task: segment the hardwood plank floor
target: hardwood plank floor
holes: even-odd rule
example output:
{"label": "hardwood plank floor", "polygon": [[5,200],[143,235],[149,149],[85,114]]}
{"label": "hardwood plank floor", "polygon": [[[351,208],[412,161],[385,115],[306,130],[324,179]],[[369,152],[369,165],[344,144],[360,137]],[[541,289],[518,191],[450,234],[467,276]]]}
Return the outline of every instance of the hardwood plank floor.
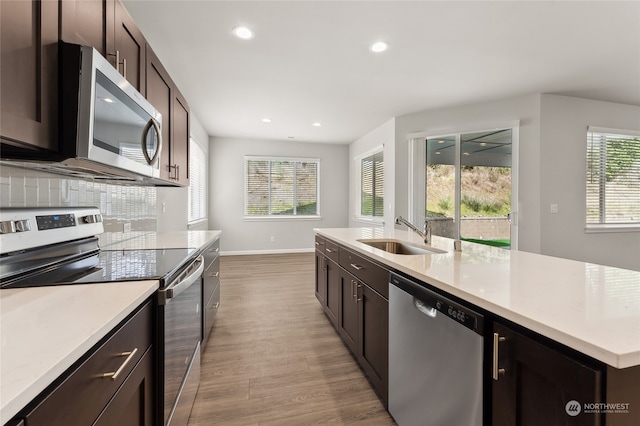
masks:
{"label": "hardwood plank floor", "polygon": [[201,381],[188,426],[221,425],[285,425],[338,424],[395,425],[368,383],[365,377],[324,314],[314,294],[315,270],[313,253],[280,255],[232,256],[221,257],[221,303],[214,327],[202,357]]}

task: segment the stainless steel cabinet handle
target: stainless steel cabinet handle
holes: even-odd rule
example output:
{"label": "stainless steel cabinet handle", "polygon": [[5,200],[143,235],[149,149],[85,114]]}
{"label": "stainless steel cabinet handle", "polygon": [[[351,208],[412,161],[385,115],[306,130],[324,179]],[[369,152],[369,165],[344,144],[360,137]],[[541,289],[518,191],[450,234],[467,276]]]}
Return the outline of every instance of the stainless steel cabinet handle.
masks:
{"label": "stainless steel cabinet handle", "polygon": [[215,272],[212,276],[217,278],[217,276],[218,278],[220,274],[219,272]]}
{"label": "stainless steel cabinet handle", "polygon": [[351,263],[350,266],[359,271],[360,270],[364,269],[365,268],[361,266],[353,263]]}
{"label": "stainless steel cabinet handle", "polygon": [[322,245],[321,244],[320,242],[316,241],[315,240],[315,245],[318,246]]}
{"label": "stainless steel cabinet handle", "polygon": [[336,250],[329,248],[324,249],[329,253],[334,253],[335,251]]}
{"label": "stainless steel cabinet handle", "polygon": [[126,80],[127,77],[127,65],[126,58],[123,58],[123,75]]}
{"label": "stainless steel cabinet handle", "polygon": [[498,364],[499,356],[499,343],[504,341],[507,339],[504,337],[500,337],[498,333],[493,333],[493,357],[492,376],[495,381],[499,380],[499,374],[505,375],[505,368],[499,368]]}
{"label": "stainless steel cabinet handle", "polygon": [[107,373],[103,373],[100,377],[105,378],[110,377],[112,381],[115,381],[127,365],[135,355],[139,349],[135,348],[129,352],[122,352],[116,356],[125,356],[127,357],[124,361],[116,371]]}
{"label": "stainless steel cabinet handle", "polygon": [[362,288],[362,284],[360,284],[356,283],[356,303],[361,302],[363,299],[363,297],[358,297],[358,290]]}
{"label": "stainless steel cabinet handle", "polygon": [[220,302],[217,302],[214,307],[214,309],[218,309],[220,305]]}
{"label": "stainless steel cabinet handle", "polygon": [[357,298],[357,294],[355,285],[357,284],[354,280],[350,280],[351,286],[351,292],[352,298],[354,301],[355,302]]}

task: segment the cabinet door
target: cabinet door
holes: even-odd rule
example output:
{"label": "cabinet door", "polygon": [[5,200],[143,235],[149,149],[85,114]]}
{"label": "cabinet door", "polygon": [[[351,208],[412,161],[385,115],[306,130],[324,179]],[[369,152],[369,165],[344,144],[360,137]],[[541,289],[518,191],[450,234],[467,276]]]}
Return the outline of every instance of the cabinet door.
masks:
{"label": "cabinet door", "polygon": [[[115,66],[115,54],[112,58],[107,55],[107,38],[113,36],[113,0],[108,1],[102,0],[66,0],[60,2],[60,36],[62,41],[93,47],[97,50]],[[109,25],[111,30],[107,31]]]}
{"label": "cabinet door", "polygon": [[327,280],[326,311],[327,315],[336,328],[338,325],[338,321],[341,295],[340,284],[340,267],[334,262],[328,259],[326,260],[327,269]]}
{"label": "cabinet door", "polygon": [[385,406],[388,400],[388,301],[375,291],[365,284],[357,288],[360,327],[359,334],[359,361]]}
{"label": "cabinet door", "polygon": [[162,114],[162,132],[163,146],[160,158],[160,179],[169,180],[170,151],[172,130],[172,89],[173,83],[168,74],[151,48],[147,46],[146,59],[147,59],[146,70],[146,99]]}
{"label": "cabinet door", "polygon": [[358,354],[358,349],[359,320],[358,311],[358,298],[357,294],[359,289],[362,285],[355,278],[345,271],[341,270],[340,279],[340,289],[341,295],[340,304],[339,333],[346,345],[351,350],[353,354]]}
{"label": "cabinet door", "polygon": [[170,160],[171,166],[170,178],[182,186],[188,186],[189,182],[189,150],[190,128],[190,113],[188,105],[186,101],[182,95],[174,85],[173,90],[173,132],[171,142]]}
{"label": "cabinet door", "polygon": [[327,283],[327,267],[328,259],[323,255],[317,251],[315,253],[315,258],[316,262],[315,266],[316,276],[316,282],[315,293],[316,297],[320,302],[323,308],[323,310],[326,305]]}
{"label": "cabinet door", "polygon": [[120,1],[115,1],[114,24],[114,49],[117,55],[119,62],[116,68],[141,94],[145,95],[145,81],[146,63],[145,59],[146,49],[146,40],[125,8]]}
{"label": "cabinet door", "polygon": [[553,425],[579,425],[583,426],[603,424],[601,415],[581,412],[573,416],[569,414],[571,401],[577,401],[578,406],[588,403],[602,403],[602,373],[525,336],[500,323],[494,323],[494,338],[498,347],[496,368],[501,369],[493,381],[492,424],[498,426],[518,425],[522,426]]}
{"label": "cabinet door", "polygon": [[153,347],[150,347],[131,373],[102,412],[94,425],[99,426],[116,425],[149,426],[153,424],[154,403],[153,372]]}
{"label": "cabinet door", "polygon": [[[0,49],[1,53],[0,70],[0,115],[2,119],[0,134],[1,141],[13,147],[52,150],[57,150],[58,90],[58,1],[4,1],[0,2]],[[10,153],[12,149],[3,147],[3,156]]]}

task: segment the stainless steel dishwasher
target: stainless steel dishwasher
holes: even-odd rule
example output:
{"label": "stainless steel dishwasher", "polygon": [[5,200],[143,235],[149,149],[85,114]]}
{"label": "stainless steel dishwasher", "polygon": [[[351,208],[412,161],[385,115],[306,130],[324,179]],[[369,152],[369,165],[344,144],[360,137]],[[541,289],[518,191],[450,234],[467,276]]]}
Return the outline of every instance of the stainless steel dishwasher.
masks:
{"label": "stainless steel dishwasher", "polygon": [[481,426],[483,421],[482,377],[483,361],[483,315],[428,289],[423,285],[392,273],[390,277],[389,296],[389,410],[399,426],[451,426],[456,425]]}

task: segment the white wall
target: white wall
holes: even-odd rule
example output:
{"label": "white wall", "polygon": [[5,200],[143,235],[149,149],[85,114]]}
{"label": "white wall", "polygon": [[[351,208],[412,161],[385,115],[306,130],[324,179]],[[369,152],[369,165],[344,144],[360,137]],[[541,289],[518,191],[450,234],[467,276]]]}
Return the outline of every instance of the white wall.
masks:
{"label": "white wall", "polygon": [[[209,146],[209,228],[222,230],[221,251],[226,254],[272,253],[285,252],[312,251],[314,247],[313,227],[348,227],[348,147],[344,145],[318,144],[284,141],[272,141],[249,139],[221,138],[211,138]],[[244,159],[245,155],[320,158],[320,206],[321,220],[295,220],[279,219],[259,221],[244,219]],[[275,238],[274,242],[269,241],[271,236]]]}
{"label": "white wall", "polygon": [[433,110],[428,110],[402,116],[396,117],[395,126],[396,189],[395,194],[395,215],[408,216],[408,183],[409,135],[418,132],[427,132],[434,135],[481,130],[507,126],[515,121],[519,121],[519,168],[518,233],[520,250],[532,252],[541,252],[540,199],[540,156],[539,131],[540,95],[530,95],[504,100]]}
{"label": "white wall", "polygon": [[349,227],[377,226],[381,226],[381,224],[356,219],[357,209],[358,208],[356,200],[358,188],[356,188],[356,184],[357,180],[355,174],[357,170],[356,161],[356,157],[379,146],[384,145],[383,153],[384,165],[384,197],[385,209],[383,218],[385,227],[393,227],[395,199],[395,119],[394,117],[377,128],[371,131],[349,145],[349,212]]}
{"label": "white wall", "polygon": [[[632,269],[640,270],[640,232],[585,233],[585,210],[586,148],[587,126],[593,126],[619,129],[640,130],[640,107],[554,95],[541,95],[541,162],[542,166],[541,183],[541,221],[543,230],[541,244],[542,253],[556,256]],[[558,205],[558,213],[550,214],[551,203]]]}

